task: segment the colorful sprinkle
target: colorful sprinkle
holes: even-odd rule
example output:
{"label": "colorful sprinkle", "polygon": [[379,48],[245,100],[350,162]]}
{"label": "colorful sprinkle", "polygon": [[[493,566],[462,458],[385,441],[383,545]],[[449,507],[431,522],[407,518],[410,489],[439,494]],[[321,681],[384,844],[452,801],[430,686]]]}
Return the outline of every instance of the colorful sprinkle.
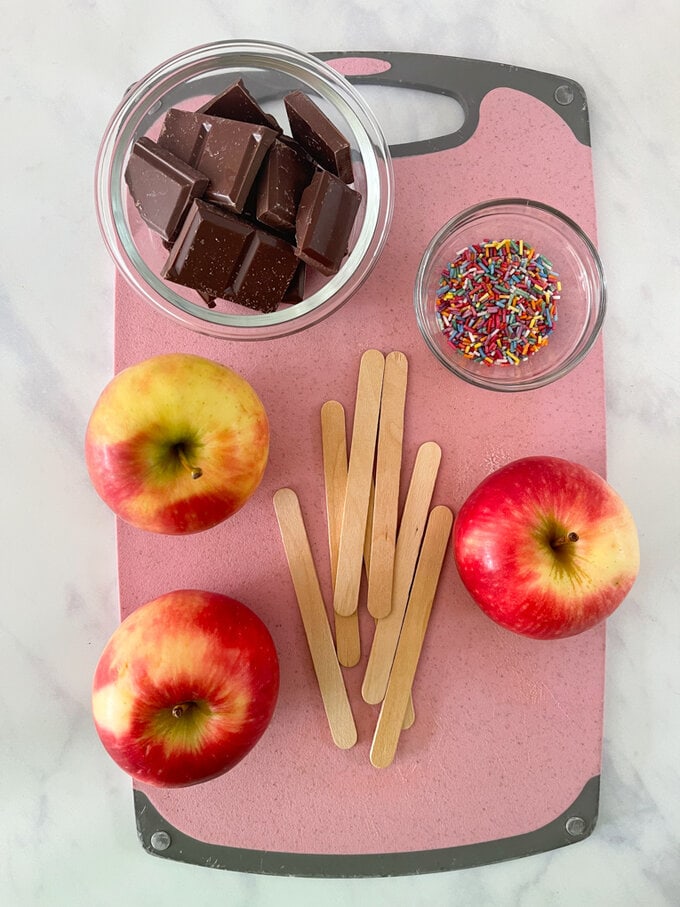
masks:
{"label": "colorful sprinkle", "polygon": [[497,364],[517,365],[545,345],[557,321],[556,305],[560,297],[561,285],[551,263],[524,240],[505,239],[498,242],[487,241],[461,249],[454,260],[443,268],[437,295],[437,321],[450,345],[466,357],[489,366]]}

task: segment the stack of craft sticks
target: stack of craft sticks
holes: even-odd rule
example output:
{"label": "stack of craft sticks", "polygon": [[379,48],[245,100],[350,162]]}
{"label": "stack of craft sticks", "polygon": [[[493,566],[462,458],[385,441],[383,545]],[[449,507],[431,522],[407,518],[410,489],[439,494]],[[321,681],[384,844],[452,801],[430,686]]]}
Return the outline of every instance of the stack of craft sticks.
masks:
{"label": "stack of craft sticks", "polygon": [[351,667],[359,662],[361,651],[358,611],[361,576],[364,565],[367,573],[367,607],[376,624],[362,687],[363,700],[372,704],[382,703],[370,751],[371,764],[384,768],[393,761],[402,729],[409,727],[414,719],[411,690],[451,530],[453,515],[446,506],[430,507],[442,450],[430,440],[419,447],[401,517],[399,506],[408,363],[401,351],[385,355],[370,349],[361,357],[349,457],[347,451],[344,408],[338,401],[327,401],[321,411],[324,471],[335,628],[334,642],[298,499],[292,489],[281,489],[274,495],[274,505],[317,679],[334,743],[344,749],[355,744],[357,732],[340,665]]}

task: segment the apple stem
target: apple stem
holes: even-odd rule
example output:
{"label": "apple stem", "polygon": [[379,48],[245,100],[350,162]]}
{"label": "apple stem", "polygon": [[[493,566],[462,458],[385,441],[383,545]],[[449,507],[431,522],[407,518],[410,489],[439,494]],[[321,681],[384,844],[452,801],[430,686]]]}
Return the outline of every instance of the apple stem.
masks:
{"label": "apple stem", "polygon": [[176,718],[180,718],[195,704],[192,702],[185,702],[172,707],[172,715]]}
{"label": "apple stem", "polygon": [[553,541],[550,546],[554,549],[558,548],[568,543],[574,543],[578,541],[579,537],[577,533],[573,531],[569,531],[566,535],[561,536]]}
{"label": "apple stem", "polygon": [[193,479],[199,479],[202,475],[202,469],[190,463],[189,462],[182,447],[178,447],[177,453],[179,461],[185,469],[190,472]]}

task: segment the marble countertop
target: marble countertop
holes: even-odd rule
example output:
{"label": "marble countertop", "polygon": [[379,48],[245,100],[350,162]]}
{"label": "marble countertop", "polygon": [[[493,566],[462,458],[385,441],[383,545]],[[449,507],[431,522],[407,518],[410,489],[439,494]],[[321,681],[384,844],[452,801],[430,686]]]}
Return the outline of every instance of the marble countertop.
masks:
{"label": "marble countertop", "polygon": [[[680,335],[680,188],[680,70],[676,57],[680,10],[675,0],[657,0],[653,9],[639,1],[577,0],[560,6],[532,0],[455,4],[434,0],[420,9],[406,2],[275,4],[260,0],[234,7],[197,0],[189,8],[173,1],[75,0],[69,3],[4,6],[0,62],[2,240],[0,258],[0,368],[4,433],[0,449],[4,535],[0,559],[5,594],[0,622],[0,675],[2,679],[0,901],[6,907],[205,904],[258,905],[446,905],[674,905],[680,903],[679,642],[680,573],[677,568],[680,428],[680,361],[672,341]],[[91,676],[101,649],[118,620],[114,520],[89,485],[83,458],[83,432],[96,395],[112,375],[113,271],[93,215],[92,173],[100,135],[124,88],[164,58],[200,42],[240,37],[274,40],[308,50],[404,50],[487,59],[563,74],[583,84],[589,99],[600,251],[608,274],[610,308],[605,328],[609,478],[636,515],[642,547],[642,573],[629,598],[609,623],[600,819],[593,837],[575,846],[512,862],[436,875],[370,880],[318,880],[266,877],[211,870],[151,858],[136,839],[129,782],[105,755],[93,729],[89,700]]]}

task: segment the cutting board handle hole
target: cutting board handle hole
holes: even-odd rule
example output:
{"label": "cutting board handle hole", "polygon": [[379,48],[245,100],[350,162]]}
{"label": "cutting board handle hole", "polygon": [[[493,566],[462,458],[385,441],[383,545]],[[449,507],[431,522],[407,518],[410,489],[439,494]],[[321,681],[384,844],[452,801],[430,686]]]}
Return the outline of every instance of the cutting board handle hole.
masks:
{"label": "cutting board handle hole", "polygon": [[431,139],[455,133],[460,130],[465,121],[465,113],[462,104],[450,96],[423,90],[372,84],[359,84],[355,86],[365,99],[381,125],[389,145],[417,142],[425,142]]}

